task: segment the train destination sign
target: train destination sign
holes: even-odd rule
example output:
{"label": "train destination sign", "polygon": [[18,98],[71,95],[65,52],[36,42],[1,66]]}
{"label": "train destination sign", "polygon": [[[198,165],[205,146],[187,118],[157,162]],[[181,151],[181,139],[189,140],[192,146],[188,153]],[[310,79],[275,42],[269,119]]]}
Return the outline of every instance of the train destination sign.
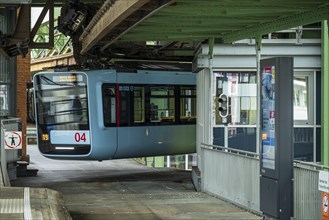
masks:
{"label": "train destination sign", "polygon": [[84,76],[75,74],[72,74],[68,75],[63,75],[53,76],[53,81],[56,82],[68,83],[71,82],[81,82],[83,81],[83,77]]}
{"label": "train destination sign", "polygon": [[52,144],[65,144],[82,145],[86,145],[90,144],[90,134],[89,130],[52,130],[50,133],[50,140]]}

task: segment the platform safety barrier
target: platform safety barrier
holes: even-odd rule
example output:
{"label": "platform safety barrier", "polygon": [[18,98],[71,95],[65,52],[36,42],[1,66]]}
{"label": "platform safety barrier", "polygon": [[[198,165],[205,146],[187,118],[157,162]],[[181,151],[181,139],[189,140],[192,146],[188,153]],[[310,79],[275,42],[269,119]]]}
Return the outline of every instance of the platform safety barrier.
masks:
{"label": "platform safety barrier", "polygon": [[11,150],[5,150],[4,144],[5,132],[8,131],[21,131],[22,127],[20,118],[1,118],[0,121],[1,132],[0,153],[0,157],[1,167],[3,182],[4,186],[10,186],[10,180],[16,178],[16,162],[18,159],[18,151],[17,149]]}
{"label": "platform safety barrier", "polygon": [[[201,187],[202,191],[211,194],[257,214],[261,214],[260,209],[260,186],[259,182],[260,178],[260,167],[259,154],[240,150],[202,143],[201,150],[202,163],[201,166]],[[294,163],[294,219],[302,220],[317,219],[321,219],[321,193],[318,189],[319,170],[324,170],[329,171],[329,167],[295,160]]]}

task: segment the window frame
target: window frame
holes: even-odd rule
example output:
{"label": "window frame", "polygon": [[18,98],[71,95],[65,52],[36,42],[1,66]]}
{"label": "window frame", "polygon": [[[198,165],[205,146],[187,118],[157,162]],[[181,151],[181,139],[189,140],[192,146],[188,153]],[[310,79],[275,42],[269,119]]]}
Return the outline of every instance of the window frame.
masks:
{"label": "window frame", "polygon": [[[294,80],[296,76],[297,77],[306,77],[308,78],[307,97],[307,107],[308,113],[306,121],[301,119],[299,120],[292,119],[294,120],[294,125],[314,125],[315,123],[315,114],[314,116],[315,110],[315,106],[316,102],[314,94],[314,71],[309,71],[302,70],[298,71],[294,71]],[[295,113],[296,112],[293,112],[293,117]],[[293,94],[295,94],[294,91]]]}

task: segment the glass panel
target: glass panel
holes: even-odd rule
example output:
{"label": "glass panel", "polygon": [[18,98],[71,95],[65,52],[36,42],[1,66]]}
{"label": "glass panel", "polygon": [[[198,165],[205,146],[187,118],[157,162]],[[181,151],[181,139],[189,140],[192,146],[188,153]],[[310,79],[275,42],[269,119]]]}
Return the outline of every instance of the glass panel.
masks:
{"label": "glass panel", "polygon": [[315,96],[316,102],[316,123],[317,125],[321,125],[321,100],[321,91],[322,87],[321,76],[321,71],[317,71],[316,74],[316,92]]}
{"label": "glass panel", "polygon": [[193,165],[194,166],[197,166],[197,154],[189,154],[188,157],[188,169],[191,170],[192,170]]}
{"label": "glass panel", "polygon": [[309,116],[308,109],[309,104],[308,95],[309,81],[307,76],[295,76],[294,79],[294,95],[293,99],[294,109],[294,120],[309,120]]}
{"label": "glass panel", "polygon": [[5,85],[0,85],[0,116],[8,116],[9,114],[9,108],[8,104],[9,96],[8,98],[9,90],[9,86]]}
{"label": "glass panel", "polygon": [[316,162],[321,162],[321,128],[316,128]]}
{"label": "glass panel", "polygon": [[313,132],[313,128],[294,128],[294,159],[306,161],[313,161],[313,145],[314,141]]}
{"label": "glass panel", "polygon": [[256,128],[240,128],[228,127],[228,147],[246,151],[256,152]]}
{"label": "glass panel", "polygon": [[139,87],[135,86],[134,89],[134,123],[141,123],[145,122],[144,115],[144,89],[143,87]]}
{"label": "glass panel", "polygon": [[[226,120],[230,125],[256,125],[257,119],[256,115],[257,103],[257,94],[256,73],[252,72],[214,72],[216,79],[216,88],[217,88],[215,100],[216,106],[216,124],[226,124]],[[228,101],[220,102],[218,99],[224,95],[228,97]]]}
{"label": "glass panel", "polygon": [[150,89],[151,93],[150,102],[150,121],[153,122],[174,122],[175,120],[175,107],[174,92],[174,88],[172,87],[151,87]]}
{"label": "glass panel", "polygon": [[213,144],[216,145],[224,147],[224,128],[213,128],[213,134],[214,138],[213,140]]}
{"label": "glass panel", "polygon": [[196,89],[191,87],[182,87],[180,91],[180,121],[183,123],[195,123],[196,121]]}
{"label": "glass panel", "polygon": [[120,103],[119,102],[120,110],[120,126],[126,126],[130,124],[131,120],[130,107],[131,109],[130,95],[130,91],[134,90],[133,89],[133,86],[130,87],[129,85],[121,85],[123,86],[119,86],[119,93],[120,99],[119,97]]}
{"label": "glass panel", "polygon": [[115,94],[116,96],[115,87],[116,86],[112,85],[105,84],[102,86],[103,92],[103,109],[104,121],[104,125],[108,127],[111,126],[116,126],[116,99]]}
{"label": "glass panel", "polygon": [[174,156],[170,156],[170,167],[175,168],[181,170],[185,170],[185,155],[172,155]]}
{"label": "glass panel", "polygon": [[[38,117],[38,124],[41,125],[51,126],[51,130],[70,130],[89,129],[87,102],[87,94],[86,79],[81,75],[72,75],[61,78],[58,76],[50,76],[40,75],[37,80],[38,84],[38,88],[36,92]],[[70,82],[69,77],[76,77],[77,81]]]}

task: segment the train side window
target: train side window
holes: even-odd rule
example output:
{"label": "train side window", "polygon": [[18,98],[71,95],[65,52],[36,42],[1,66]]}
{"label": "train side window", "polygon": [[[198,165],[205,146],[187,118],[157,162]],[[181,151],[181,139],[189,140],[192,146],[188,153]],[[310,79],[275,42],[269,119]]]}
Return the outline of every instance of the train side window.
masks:
{"label": "train side window", "polygon": [[144,123],[145,121],[144,114],[145,116],[145,106],[144,108],[145,102],[144,87],[136,86],[134,88],[134,123]]}
{"label": "train side window", "polygon": [[129,126],[131,121],[131,114],[132,110],[131,101],[131,91],[133,90],[133,86],[125,85],[120,85],[119,88],[119,102],[120,120],[120,126]]}
{"label": "train side window", "polygon": [[150,120],[151,122],[172,123],[175,121],[175,91],[174,87],[164,86],[152,86],[150,89],[151,94],[150,95]]}
{"label": "train side window", "polygon": [[116,125],[116,96],[115,85],[104,84],[102,85],[103,105],[103,110],[104,122],[104,126],[109,127],[117,126]]}
{"label": "train side window", "polygon": [[184,124],[195,123],[196,121],[196,88],[191,86],[182,86],[180,89],[180,122]]}

